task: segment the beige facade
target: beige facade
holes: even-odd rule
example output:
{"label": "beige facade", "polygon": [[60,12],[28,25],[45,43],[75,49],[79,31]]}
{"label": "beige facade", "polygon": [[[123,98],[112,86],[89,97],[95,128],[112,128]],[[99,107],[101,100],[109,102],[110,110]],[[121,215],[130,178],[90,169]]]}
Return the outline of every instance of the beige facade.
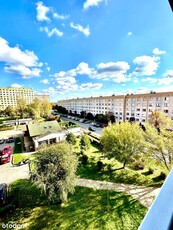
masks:
{"label": "beige facade", "polygon": [[50,95],[48,94],[34,94],[34,98],[37,98],[42,101],[46,101],[50,102]]}
{"label": "beige facade", "polygon": [[139,122],[144,122],[148,120],[148,117],[151,111],[160,110],[164,112],[167,116],[173,119],[173,92],[163,92],[161,93],[135,94],[105,96],[99,97],[82,98],[65,100],[58,101],[58,105],[65,107],[69,112],[80,114],[81,111],[86,111],[86,113],[90,112],[94,115],[101,113],[104,114],[111,112],[115,115],[117,121],[122,121],[129,120],[131,116],[136,118],[134,119]]}
{"label": "beige facade", "polygon": [[13,107],[17,106],[17,101],[19,98],[23,98],[25,99],[27,104],[28,104],[32,103],[34,96],[34,94],[33,89],[15,88],[0,88],[0,109],[3,110],[8,106],[13,106]]}

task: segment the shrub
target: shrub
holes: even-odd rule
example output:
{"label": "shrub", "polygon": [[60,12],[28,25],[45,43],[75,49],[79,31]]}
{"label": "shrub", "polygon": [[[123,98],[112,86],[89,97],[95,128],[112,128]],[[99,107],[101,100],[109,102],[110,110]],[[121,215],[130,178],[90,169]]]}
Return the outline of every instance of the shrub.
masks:
{"label": "shrub", "polygon": [[97,164],[98,171],[101,171],[102,170],[104,165],[102,161],[98,161]]}
{"label": "shrub", "polygon": [[82,163],[83,165],[87,165],[88,161],[88,156],[87,155],[83,155],[82,158]]}
{"label": "shrub", "polygon": [[161,180],[164,180],[166,178],[166,174],[163,172],[161,172],[159,176],[160,181]]}
{"label": "shrub", "polygon": [[148,174],[151,175],[149,174],[153,174],[154,170],[151,168],[148,169]]}
{"label": "shrub", "polygon": [[134,169],[137,170],[143,170],[145,166],[143,162],[141,161],[136,161],[133,165]]}

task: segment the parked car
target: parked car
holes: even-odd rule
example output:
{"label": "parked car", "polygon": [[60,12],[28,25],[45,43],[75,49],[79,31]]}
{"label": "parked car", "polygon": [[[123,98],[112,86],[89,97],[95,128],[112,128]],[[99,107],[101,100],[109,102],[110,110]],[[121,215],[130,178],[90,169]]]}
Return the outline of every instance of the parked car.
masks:
{"label": "parked car", "polygon": [[13,143],[15,139],[13,137],[9,137],[6,141],[6,143]]}
{"label": "parked car", "polygon": [[3,144],[5,140],[4,139],[0,139],[0,144]]}
{"label": "parked car", "polygon": [[88,129],[91,131],[96,131],[96,129],[95,128],[90,126]]}
{"label": "parked car", "polygon": [[0,205],[6,204],[7,200],[8,191],[7,186],[7,184],[6,183],[2,183],[1,185],[0,183]]}
{"label": "parked car", "polygon": [[2,164],[7,163],[11,161],[11,158],[13,150],[11,146],[5,146],[4,148],[0,153],[0,164]]}

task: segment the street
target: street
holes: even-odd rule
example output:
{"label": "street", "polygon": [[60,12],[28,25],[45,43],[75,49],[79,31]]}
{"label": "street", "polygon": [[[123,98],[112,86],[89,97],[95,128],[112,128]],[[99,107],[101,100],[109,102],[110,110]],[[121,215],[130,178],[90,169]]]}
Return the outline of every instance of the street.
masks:
{"label": "street", "polygon": [[102,135],[102,128],[99,127],[95,127],[90,124],[83,123],[69,118],[63,117],[60,118],[64,121],[69,121],[80,125],[80,127],[86,129],[87,131],[90,126],[91,126],[95,128],[97,130],[95,131],[94,132],[100,135]]}

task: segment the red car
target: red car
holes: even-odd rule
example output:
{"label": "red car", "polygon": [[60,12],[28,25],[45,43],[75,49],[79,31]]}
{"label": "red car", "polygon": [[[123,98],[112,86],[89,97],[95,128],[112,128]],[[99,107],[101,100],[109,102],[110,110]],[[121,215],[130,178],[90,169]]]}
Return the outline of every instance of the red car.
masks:
{"label": "red car", "polygon": [[4,149],[1,151],[0,156],[0,164],[2,164],[10,162],[11,158],[11,157],[13,150],[11,146],[4,146]]}

